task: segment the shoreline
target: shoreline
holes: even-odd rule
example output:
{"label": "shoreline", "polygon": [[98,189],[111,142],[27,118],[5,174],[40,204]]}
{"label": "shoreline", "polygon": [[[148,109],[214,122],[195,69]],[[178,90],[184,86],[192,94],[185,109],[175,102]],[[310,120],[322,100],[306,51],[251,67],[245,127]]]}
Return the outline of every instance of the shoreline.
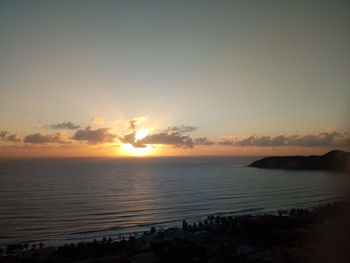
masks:
{"label": "shoreline", "polygon": [[[43,244],[35,244],[31,246],[23,244],[9,245],[1,251],[0,262],[21,262],[25,261],[36,262],[59,262],[74,261],[95,262],[163,262],[177,256],[179,261],[187,261],[191,258],[197,258],[197,262],[202,262],[201,257],[213,257],[207,254],[208,249],[216,251],[212,262],[220,262],[224,258],[235,260],[249,260],[241,262],[254,262],[252,258],[257,257],[266,257],[261,254],[265,251],[270,257],[270,250],[277,246],[280,254],[291,248],[304,250],[298,242],[303,242],[309,239],[338,214],[348,206],[348,202],[337,202],[315,206],[311,209],[294,208],[289,210],[280,210],[277,214],[270,214],[227,216],[212,215],[201,221],[192,223],[183,221],[182,227],[171,227],[163,229],[153,227],[139,236],[132,235],[128,238],[123,237],[119,241],[107,236],[101,239],[88,242],[66,243],[64,245],[47,247]],[[305,237],[300,237],[300,231],[307,233]],[[219,258],[216,254],[221,255]]]}
{"label": "shoreline", "polygon": [[[142,236],[143,233],[148,231],[151,227],[155,227],[157,229],[179,228],[184,220],[191,224],[196,223],[208,217],[209,216],[204,214],[200,216],[194,216],[181,219],[177,219],[155,223],[151,223],[142,226],[138,225],[126,229],[122,232],[114,231],[113,229],[85,231],[86,232],[77,232],[69,234],[64,238],[41,240],[27,240],[0,244],[0,249],[6,249],[7,246],[18,245],[23,245],[25,244],[30,247],[42,243],[47,247],[58,247],[67,244],[77,244],[81,242],[89,243],[95,240],[101,240],[105,237],[111,237],[115,241],[119,241],[123,239],[127,239],[131,236],[138,237]],[[210,214],[210,216],[231,217],[253,216],[270,215],[278,215],[278,210],[304,209],[309,209],[326,204],[335,203],[340,203],[346,201],[347,197],[344,196],[339,198],[326,200],[316,201],[310,203],[285,206],[280,209],[273,208],[269,209],[263,207],[244,209],[234,211],[218,212]],[[101,233],[93,236],[84,236],[84,234],[88,234],[90,233]],[[134,231],[131,228],[143,228],[142,230]]]}

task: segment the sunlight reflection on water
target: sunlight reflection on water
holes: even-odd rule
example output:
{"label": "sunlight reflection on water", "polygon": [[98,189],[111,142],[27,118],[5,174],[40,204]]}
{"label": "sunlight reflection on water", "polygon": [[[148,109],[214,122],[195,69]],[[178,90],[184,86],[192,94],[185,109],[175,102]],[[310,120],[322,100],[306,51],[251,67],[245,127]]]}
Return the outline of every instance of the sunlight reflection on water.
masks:
{"label": "sunlight reflection on water", "polygon": [[341,188],[343,176],[322,171],[291,171],[250,168],[244,165],[257,158],[239,157],[187,157],[185,158],[156,158],[88,159],[0,160],[0,244],[34,240],[55,244],[68,240],[90,239],[105,236],[115,236],[124,233],[148,230],[153,223],[159,226],[177,225],[182,219],[197,220],[207,215],[215,213],[231,214],[272,212],[282,208],[301,206],[306,207],[327,201],[342,198],[346,190]]}

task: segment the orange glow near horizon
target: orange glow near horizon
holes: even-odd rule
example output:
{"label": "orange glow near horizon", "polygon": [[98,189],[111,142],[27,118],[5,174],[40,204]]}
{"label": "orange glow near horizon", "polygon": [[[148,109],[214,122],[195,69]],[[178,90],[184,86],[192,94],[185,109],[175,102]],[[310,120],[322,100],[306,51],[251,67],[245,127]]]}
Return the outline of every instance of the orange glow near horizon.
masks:
{"label": "orange glow near horizon", "polygon": [[[134,156],[144,156],[148,155],[152,152],[153,148],[151,144],[147,144],[146,147],[140,148],[135,147],[131,144],[122,144],[122,151],[125,155]],[[140,129],[142,130],[137,130],[135,136],[135,142],[142,139],[146,137],[148,133],[148,130],[146,129]]]}
{"label": "orange glow near horizon", "polygon": [[146,147],[142,148],[137,148],[130,144],[122,144],[122,150],[125,155],[136,156],[144,156],[149,155],[153,148],[149,143]]}

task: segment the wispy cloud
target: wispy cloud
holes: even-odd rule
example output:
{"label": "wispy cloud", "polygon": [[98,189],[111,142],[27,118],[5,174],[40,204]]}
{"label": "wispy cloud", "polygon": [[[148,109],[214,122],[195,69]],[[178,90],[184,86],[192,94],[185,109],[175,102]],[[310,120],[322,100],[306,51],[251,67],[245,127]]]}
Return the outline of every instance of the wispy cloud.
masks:
{"label": "wispy cloud", "polygon": [[103,124],[104,122],[105,121],[101,118],[91,118],[90,122],[89,123],[90,125],[94,125]]}
{"label": "wispy cloud", "polygon": [[216,143],[214,142],[213,141],[206,137],[197,137],[199,138],[194,138],[194,144],[197,145],[206,145],[206,146],[210,145],[214,145]]}
{"label": "wispy cloud", "polygon": [[88,125],[85,129],[81,129],[76,132],[73,137],[74,140],[83,141],[93,144],[99,143],[114,142],[114,140],[119,137],[116,134],[112,133],[112,129],[107,127],[105,127],[97,129],[93,129],[89,126]]}
{"label": "wispy cloud", "polygon": [[269,136],[259,135],[252,135],[244,138],[238,137],[223,138],[218,144],[230,146],[270,146],[292,146],[315,147],[346,146],[350,146],[350,136],[347,132],[342,134],[334,130],[330,131],[327,131],[316,134],[310,134],[288,135]]}
{"label": "wispy cloud", "polygon": [[172,132],[186,133],[191,132],[197,129],[197,127],[191,126],[187,126],[181,125],[179,126],[174,126],[168,127],[168,130]]}
{"label": "wispy cloud", "polygon": [[58,133],[49,134],[37,133],[25,136],[24,141],[26,143],[42,144],[49,143],[54,143],[65,144],[69,142],[66,134],[61,132],[56,132]]}
{"label": "wispy cloud", "polygon": [[5,138],[8,132],[6,131],[0,131],[0,138]]}
{"label": "wispy cloud", "polygon": [[134,130],[136,129],[136,125],[147,120],[147,117],[136,117],[127,121],[129,126],[129,129]]}
{"label": "wispy cloud", "polygon": [[7,136],[6,140],[10,142],[21,142],[21,135],[17,134],[13,134],[8,136]]}
{"label": "wispy cloud", "polygon": [[62,123],[46,125],[42,128],[51,129],[65,129],[72,130],[79,129],[80,127],[80,125],[76,125],[71,122],[62,122]]}
{"label": "wispy cloud", "polygon": [[21,136],[19,134],[15,134],[7,135],[9,133],[6,131],[0,131],[0,141],[15,142],[20,142],[21,140]]}

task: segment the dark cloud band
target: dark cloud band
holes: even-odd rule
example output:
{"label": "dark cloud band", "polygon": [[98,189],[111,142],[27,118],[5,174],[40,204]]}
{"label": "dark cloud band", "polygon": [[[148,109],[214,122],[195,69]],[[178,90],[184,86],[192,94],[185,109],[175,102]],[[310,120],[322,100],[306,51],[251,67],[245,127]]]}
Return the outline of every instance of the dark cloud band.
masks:
{"label": "dark cloud band", "polygon": [[336,131],[330,131],[328,132],[322,132],[318,134],[292,135],[267,136],[257,135],[252,135],[248,137],[242,139],[237,137],[226,138],[217,143],[221,145],[232,146],[241,146],[245,147],[252,146],[270,147],[283,146],[294,146],[313,147],[350,146],[350,136],[347,132],[342,134]]}
{"label": "dark cloud band", "polygon": [[112,133],[110,128],[106,127],[97,129],[93,129],[89,126],[88,125],[85,129],[81,129],[76,132],[73,137],[74,140],[83,141],[94,144],[99,143],[114,142],[114,140],[119,137],[117,135]]}
{"label": "dark cloud band", "polygon": [[62,122],[62,123],[47,125],[46,125],[42,128],[53,129],[62,129],[75,130],[80,128],[80,125],[76,125],[71,122]]}
{"label": "dark cloud band", "polygon": [[63,133],[59,132],[57,133],[51,134],[47,134],[39,133],[28,135],[24,138],[24,142],[29,143],[39,144],[50,143],[56,143],[63,144],[68,143],[66,135]]}

